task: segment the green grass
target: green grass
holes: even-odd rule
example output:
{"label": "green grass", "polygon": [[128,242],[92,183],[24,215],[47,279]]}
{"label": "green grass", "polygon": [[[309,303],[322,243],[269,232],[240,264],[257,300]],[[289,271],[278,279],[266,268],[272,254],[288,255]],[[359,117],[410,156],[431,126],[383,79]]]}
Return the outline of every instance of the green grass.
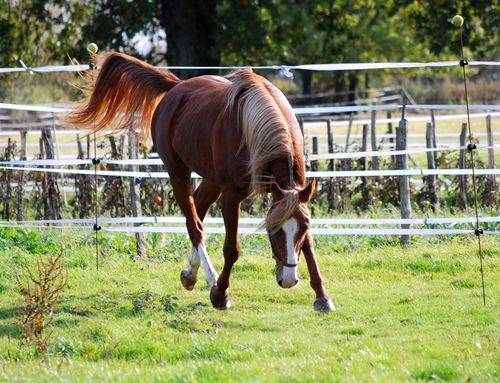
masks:
{"label": "green grass", "polygon": [[[171,382],[389,382],[400,381],[494,382],[500,380],[499,296],[500,292],[500,239],[483,236],[487,305],[483,307],[476,239],[469,237],[415,239],[414,244],[406,248],[400,248],[395,239],[356,237],[346,238],[316,237],[317,252],[327,288],[337,307],[334,313],[317,313],[312,310],[314,295],[309,286],[307,270],[303,258],[300,267],[301,282],[295,289],[285,290],[276,286],[267,239],[262,236],[242,236],[243,254],[234,269],[231,288],[232,309],[219,312],[211,307],[202,275],[194,292],[183,291],[179,281],[179,272],[185,265],[189,244],[184,236],[167,236],[164,242],[170,249],[148,249],[149,259],[133,261],[130,256],[134,251],[133,236],[107,236],[101,240],[102,255],[99,274],[95,270],[95,252],[88,234],[70,231],[58,232],[0,229],[0,381],[73,382]],[[17,314],[23,303],[14,276],[32,263],[36,253],[57,253],[59,241],[65,244],[64,260],[69,274],[68,285],[57,307],[49,343],[49,355],[36,355],[32,346],[22,340]],[[208,247],[217,270],[221,269],[222,236],[209,236]]]}

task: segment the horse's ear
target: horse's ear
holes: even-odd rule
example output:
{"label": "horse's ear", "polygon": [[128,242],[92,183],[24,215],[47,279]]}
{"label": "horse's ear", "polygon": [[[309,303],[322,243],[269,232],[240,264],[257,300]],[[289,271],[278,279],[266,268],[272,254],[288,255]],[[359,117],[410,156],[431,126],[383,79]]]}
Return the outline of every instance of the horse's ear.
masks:
{"label": "horse's ear", "polygon": [[302,203],[307,203],[311,198],[315,190],[315,186],[316,182],[314,178],[313,178],[311,182],[301,191],[299,193],[299,201]]}

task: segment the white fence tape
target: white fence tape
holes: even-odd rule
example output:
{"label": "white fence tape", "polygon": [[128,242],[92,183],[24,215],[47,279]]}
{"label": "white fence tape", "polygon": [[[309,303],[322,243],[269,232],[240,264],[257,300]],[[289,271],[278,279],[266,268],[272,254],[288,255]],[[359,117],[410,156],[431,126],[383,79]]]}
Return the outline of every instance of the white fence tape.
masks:
{"label": "white fence tape", "polygon": [[[467,229],[418,229],[362,228],[312,228],[311,230],[314,235],[366,235],[375,236],[386,235],[390,236],[411,235],[456,235],[473,234],[475,230]],[[174,233],[187,234],[187,228],[180,226],[177,227],[173,226],[168,227],[162,226],[112,226],[108,227],[101,227],[104,232],[141,233]],[[41,229],[62,229],[93,230],[93,226],[55,226],[33,225],[9,225],[0,223],[0,227],[15,227],[24,228],[22,227]],[[239,234],[265,234],[265,230],[247,227],[239,227]],[[204,230],[206,234],[225,234],[225,227],[206,227]],[[484,235],[500,235],[500,232],[492,231],[484,231]]]}
{"label": "white fence tape", "polygon": [[[441,146],[437,148],[425,148],[385,151],[346,152],[341,152],[325,154],[310,154],[306,157],[310,160],[347,159],[353,158],[391,156],[409,154],[443,151],[465,150],[468,146]],[[22,160],[0,161],[0,169],[2,166],[68,166],[91,165],[93,160],[87,159],[41,159],[39,160]],[[163,166],[162,160],[158,158],[148,158],[146,159],[136,159],[116,160],[100,159],[102,164],[145,166]],[[489,149],[500,148],[500,145],[489,146],[485,145],[477,145],[477,149]]]}
{"label": "white fence tape", "polygon": [[[365,105],[343,106],[321,107],[297,107],[293,109],[296,116],[313,115],[318,115],[363,112],[399,110],[405,108],[415,110],[466,110],[466,105],[449,105],[443,104],[439,105],[423,104],[412,105],[390,104],[385,105]],[[52,106],[23,104],[4,103],[0,103],[0,109],[13,110],[19,110],[40,112],[61,113],[72,112],[72,108],[65,107],[65,108]],[[474,111],[500,111],[500,105],[469,105],[469,110]]]}
{"label": "white fence tape", "polygon": [[[397,218],[312,218],[310,223],[314,226],[329,225],[353,225],[357,226],[368,225],[399,225],[403,224],[422,225],[452,225],[476,223],[476,217],[441,217],[433,218],[429,217],[427,218],[411,218],[407,219]],[[99,218],[99,224],[159,224],[163,223],[172,224],[185,224],[185,217],[179,216],[146,216],[142,217],[129,217]],[[15,223],[23,225],[42,224],[60,225],[73,224],[91,224],[95,223],[95,218],[77,219],[57,219],[53,220],[21,221]],[[255,218],[243,217],[238,220],[241,225],[247,225],[259,226],[264,222],[264,218]],[[224,225],[223,218],[213,217],[207,217],[203,220],[204,225]],[[500,216],[483,216],[478,218],[480,223],[500,223]]]}
{"label": "white fence tape", "polygon": [[[464,175],[472,175],[472,169],[422,169],[388,170],[378,170],[336,171],[324,171],[306,172],[306,178],[331,178],[354,177],[374,177],[397,176],[416,176],[439,175],[449,176]],[[1,169],[21,171],[42,172],[63,174],[84,175],[95,175],[100,176],[146,178],[159,179],[169,178],[168,172],[149,172],[115,171],[97,170],[99,171],[80,169],[65,169],[43,168],[4,166],[0,166]],[[475,169],[475,175],[500,175],[500,169]],[[201,178],[196,173],[192,173],[192,178]]]}
{"label": "white fence tape", "polygon": [[[417,110],[466,110],[466,105],[426,105],[428,104],[420,105],[412,105],[390,104],[385,105],[369,105],[343,106],[321,107],[297,107],[293,109],[295,114],[298,116],[309,115],[323,115],[345,113],[381,111],[399,110],[403,108]],[[469,110],[483,110],[500,111],[500,106],[496,105],[469,105]]]}
{"label": "white fence tape", "polygon": [[60,65],[58,66],[46,66],[36,67],[24,66],[20,68],[0,68],[0,74],[5,73],[24,72],[24,71],[36,73],[42,73],[65,72],[80,72],[85,71],[90,69],[90,65]]}
{"label": "white fence tape", "polygon": [[64,108],[56,107],[52,107],[40,105],[30,105],[20,104],[4,103],[0,103],[0,109],[15,110],[30,111],[41,112],[60,113],[64,113],[72,111],[73,109]]}
{"label": "white fence tape", "polygon": [[[257,66],[159,66],[158,69],[163,69],[210,70],[224,70],[247,69],[267,69],[284,71],[295,70],[322,71],[370,70],[387,69],[402,69],[421,68],[444,67],[452,67],[460,65],[458,60],[454,61],[426,62],[389,62],[367,63],[320,64],[310,64],[289,66],[285,65]],[[27,71],[33,73],[72,72],[78,72],[85,71],[90,69],[90,65],[86,64],[80,65],[65,65],[51,66],[31,67],[26,65],[21,61],[22,67],[12,68],[0,68],[0,73],[11,73]],[[469,66],[499,66],[500,62],[490,61],[468,61]]]}

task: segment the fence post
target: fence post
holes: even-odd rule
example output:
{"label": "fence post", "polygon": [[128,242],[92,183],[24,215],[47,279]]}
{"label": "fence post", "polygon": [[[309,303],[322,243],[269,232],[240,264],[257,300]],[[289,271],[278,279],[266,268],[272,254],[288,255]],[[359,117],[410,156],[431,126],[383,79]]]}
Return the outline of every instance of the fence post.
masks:
{"label": "fence post", "polygon": [[[56,126],[56,118],[54,113],[52,113],[52,128],[51,132],[52,136],[52,141],[54,149],[54,158],[60,158],[60,152],[58,143],[57,139]],[[64,206],[67,207],[68,203],[66,193],[64,188],[65,180],[64,174],[60,173],[59,177],[61,181],[62,189],[62,194]]]}
{"label": "fence post", "polygon": [[[74,206],[73,215],[75,218],[78,215],[79,218],[88,218],[90,214],[93,203],[92,191],[89,185],[88,181],[88,177],[84,175],[74,174],[75,192],[75,202]],[[79,134],[77,134],[76,138],[78,153],[77,159],[85,159],[85,154],[83,148],[82,141]],[[86,169],[86,165],[79,165],[77,169]]]}
{"label": "fence post", "polygon": [[[394,150],[392,149],[394,146],[394,140],[393,133],[394,133],[393,129],[393,125],[391,121],[392,119],[392,114],[389,110],[387,113],[388,124],[388,128],[387,132],[389,136],[389,140],[390,150]],[[396,161],[395,156],[391,156],[391,164],[393,168],[394,166]]]}
{"label": "fence post", "polygon": [[345,150],[343,151],[347,152],[348,151],[350,138],[353,122],[353,115],[352,111],[349,115],[349,119],[348,128],[346,136]]}
{"label": "fence post", "polygon": [[[464,210],[466,208],[467,204],[466,186],[467,180],[465,175],[458,175],[459,191],[459,195],[458,204],[460,208]],[[466,165],[466,149],[460,149],[459,156],[459,161],[458,165],[459,169],[465,169]],[[467,123],[462,123],[462,129],[460,135],[460,146],[463,147],[466,145],[467,131]]]}
{"label": "fence post", "polygon": [[[17,221],[22,221],[24,218],[25,205],[24,200],[24,171],[20,171],[18,178],[18,183],[16,191],[17,197],[17,215],[16,217]],[[20,129],[20,145],[19,160],[26,160],[26,149],[27,133],[27,129]]]}
{"label": "fence post", "polygon": [[[329,191],[328,195],[329,205],[329,209],[332,213],[337,207],[337,183],[335,177],[329,177]],[[333,153],[334,151],[333,134],[331,126],[331,120],[327,120],[327,127],[328,149],[328,153]],[[329,160],[328,169],[330,171],[335,171],[335,159]]]}
{"label": "fence post", "polygon": [[436,129],[436,122],[434,110],[431,110],[431,121],[433,129],[433,141],[432,143],[434,148],[437,148],[436,137],[436,133],[435,135]]}
{"label": "fence post", "polygon": [[[136,178],[132,177],[130,179],[130,194],[132,209],[132,213],[134,217],[138,217],[142,216],[142,211],[140,197],[140,185],[136,182]],[[137,134],[133,126],[131,126],[128,133],[128,149],[129,159],[138,159],[137,142]],[[140,257],[145,257],[146,254],[144,242],[144,237],[143,233],[137,232],[135,234],[137,246],[137,255]],[[138,166],[134,165],[130,167],[133,172],[138,171]],[[138,223],[133,226],[140,226]]]}
{"label": "fence post", "polygon": [[[47,219],[61,219],[60,208],[60,195],[59,188],[57,182],[57,177],[54,173],[46,172],[44,179],[46,180],[46,190],[47,194],[45,198],[48,200],[46,205],[47,209],[45,213]],[[42,137],[43,145],[45,149],[45,159],[54,159],[54,149],[52,135],[50,128],[42,128]]]}
{"label": "fence post", "polygon": [[[496,207],[497,203],[497,192],[498,186],[496,180],[496,176],[492,174],[487,177],[486,187],[486,191],[484,199],[485,204],[490,207]],[[491,126],[491,115],[487,115],[486,120],[487,139],[489,148],[488,151],[488,169],[495,169],[495,164],[494,143],[492,131]]]}
{"label": "fence post", "polygon": [[304,136],[304,122],[302,117],[299,117],[298,119],[299,127],[301,131],[302,135],[303,138]]}
{"label": "fence post", "polygon": [[[411,219],[410,189],[409,184],[409,177],[405,175],[401,175],[399,178],[399,190],[400,200],[401,218],[406,219]],[[407,121],[404,116],[405,114],[405,110],[403,106],[402,117],[399,125],[396,129],[396,150],[407,150]],[[397,169],[404,170],[408,170],[408,158],[407,154],[401,154],[396,156],[396,163]],[[410,240],[410,235],[404,234],[400,236],[400,243],[404,245],[408,244]],[[405,229],[410,228],[410,224],[402,224],[400,228]]]}
{"label": "fence post", "polygon": [[[377,150],[378,144],[377,146],[376,129],[376,112],[374,109],[371,113],[371,150],[375,152]],[[372,157],[372,169],[375,170],[379,170],[379,158],[377,157]]]}
{"label": "fence post", "polygon": [[[368,184],[369,178],[365,176],[366,177],[362,177],[362,203],[363,209],[367,209],[370,205],[371,201],[370,200],[369,188]],[[362,147],[361,151],[366,153],[368,145],[369,126],[366,124],[363,125],[362,143]],[[368,170],[368,156],[363,156],[362,160],[363,170]]]}
{"label": "fence post", "polygon": [[[45,196],[47,192],[47,189],[45,173],[38,172],[36,175],[36,180],[35,187],[37,182],[40,182],[41,192],[39,188],[34,189],[35,197],[39,196],[39,198],[35,198],[35,220],[46,219],[44,212],[46,209],[46,201]],[[41,136],[39,139],[39,159],[44,159],[45,155],[43,141]]]}
{"label": "fence post", "polygon": [[[436,187],[436,175],[429,175],[425,177],[429,192],[429,196],[433,211],[434,211],[438,208],[439,202],[438,195]],[[426,128],[426,146],[429,150],[435,148],[434,145],[435,132],[432,123],[427,123]],[[436,169],[435,155],[435,151],[427,151],[427,159],[428,169]]]}
{"label": "fence post", "polygon": [[[312,153],[313,155],[317,155],[318,153],[318,139],[315,135],[313,138],[312,136]],[[318,169],[318,161],[316,160],[312,160],[310,163],[312,172],[313,171],[317,171]]]}
{"label": "fence post", "polygon": [[[3,181],[5,181],[5,186],[3,198],[3,204],[2,219],[10,220],[11,210],[11,198],[12,190],[11,186],[12,172],[11,170],[6,170],[5,177]],[[5,161],[11,161],[14,157],[14,153],[15,143],[12,142],[11,138],[8,138],[7,148],[5,150]]]}

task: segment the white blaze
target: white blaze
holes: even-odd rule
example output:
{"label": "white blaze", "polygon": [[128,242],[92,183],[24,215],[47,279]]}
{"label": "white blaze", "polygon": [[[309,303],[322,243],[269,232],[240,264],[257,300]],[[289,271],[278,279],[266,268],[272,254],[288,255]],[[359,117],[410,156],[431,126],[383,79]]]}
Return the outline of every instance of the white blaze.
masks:
{"label": "white blaze", "polygon": [[[299,227],[296,218],[291,218],[284,223],[282,228],[285,234],[286,248],[286,264],[297,265],[298,263],[298,255],[295,249],[295,237],[298,231]],[[283,269],[282,283],[283,287],[293,287],[298,279],[297,270],[297,266],[292,267],[284,266]]]}

